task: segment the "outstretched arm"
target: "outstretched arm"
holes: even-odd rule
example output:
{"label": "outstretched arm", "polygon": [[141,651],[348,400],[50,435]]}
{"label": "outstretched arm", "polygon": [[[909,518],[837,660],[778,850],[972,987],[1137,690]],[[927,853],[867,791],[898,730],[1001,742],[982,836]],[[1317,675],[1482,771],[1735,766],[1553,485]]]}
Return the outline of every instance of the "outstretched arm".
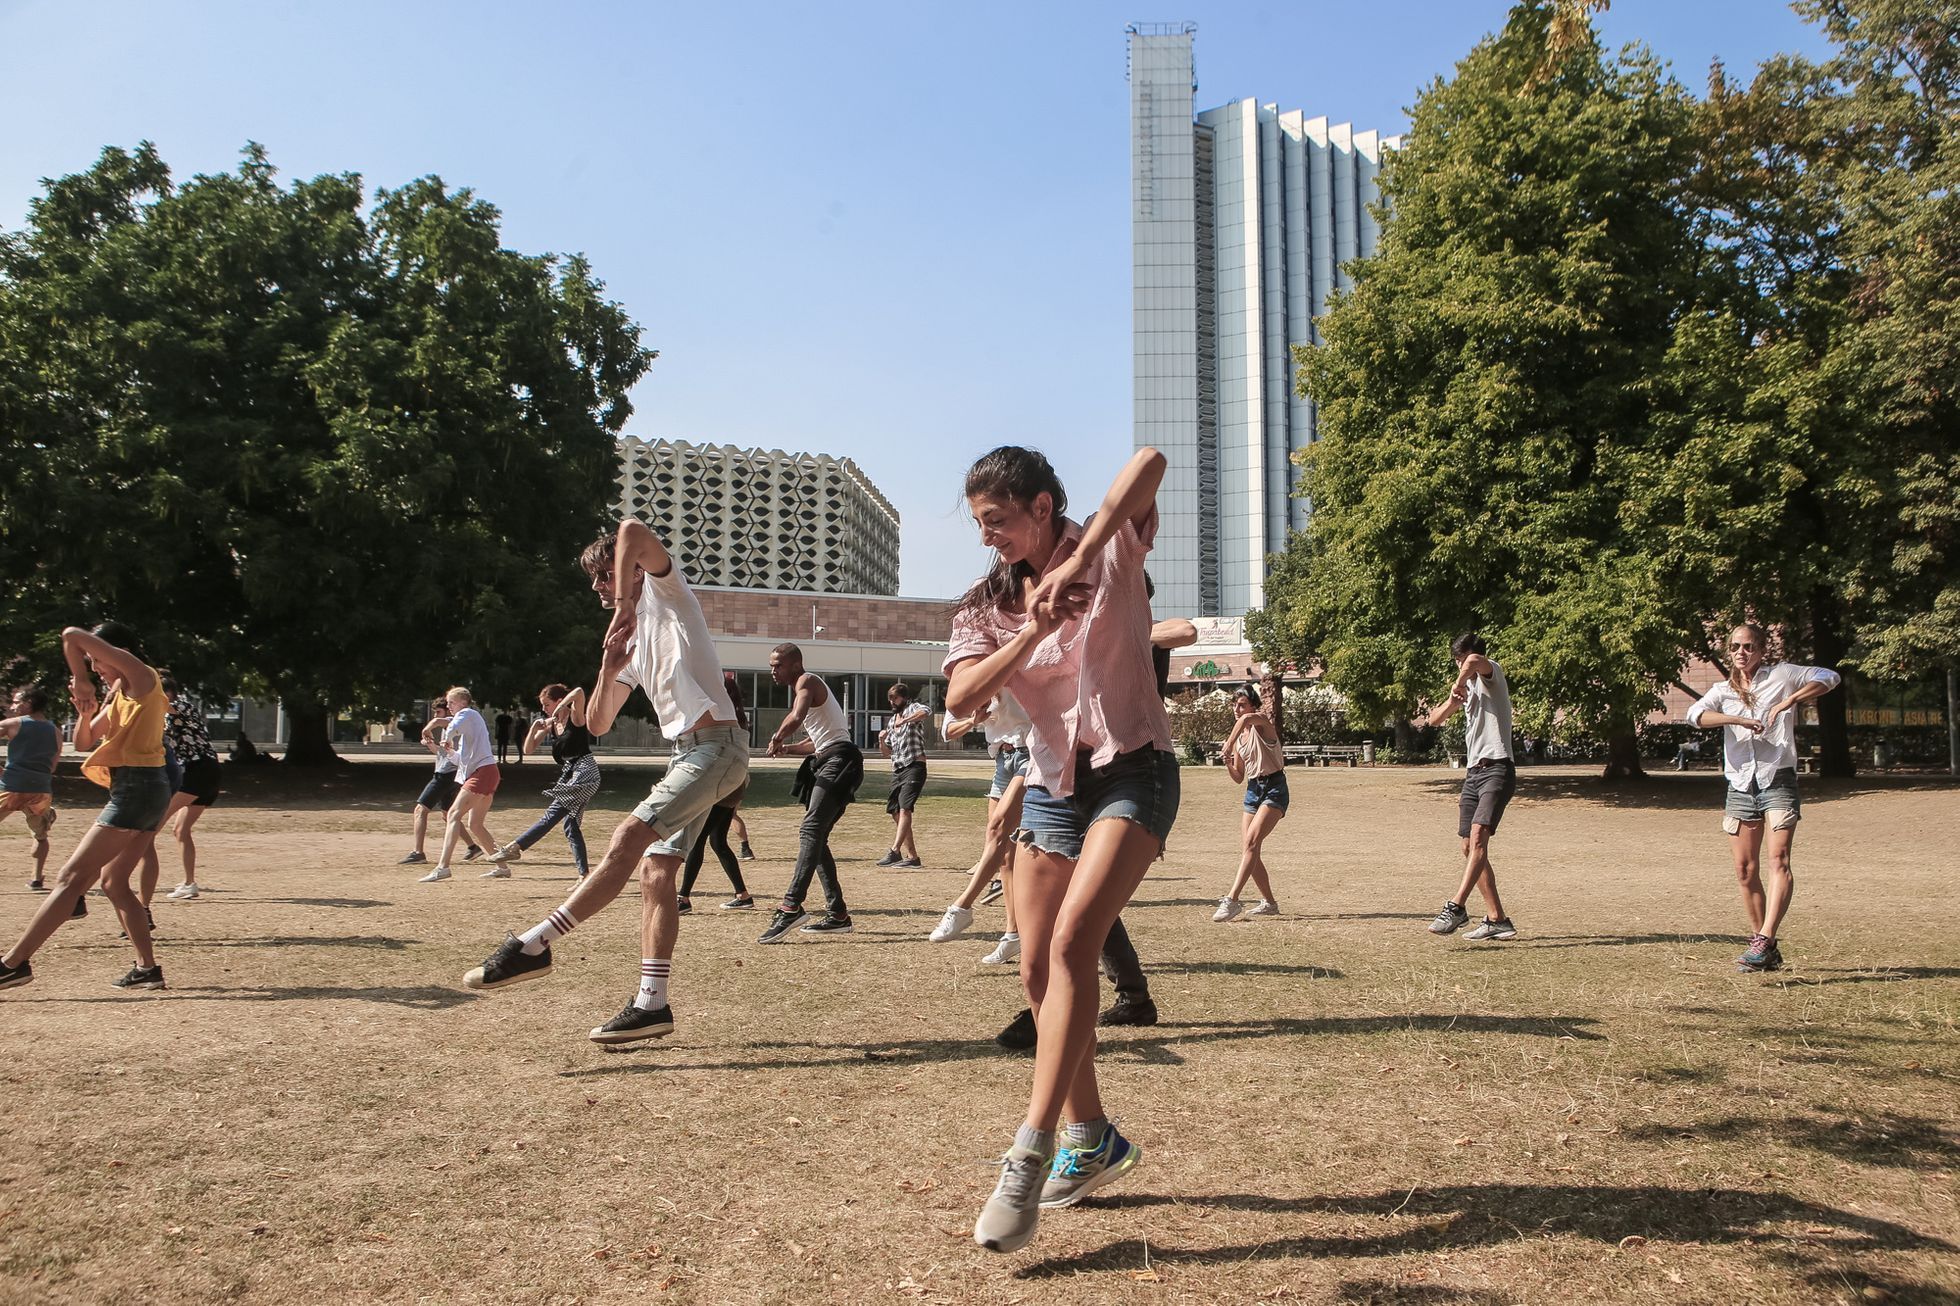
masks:
{"label": "outstretched arm", "polygon": [[1140,529],[1155,507],[1157,493],[1167,464],[1163,453],[1148,447],[1139,449],[1119,473],[1073,554],[1045,575],[1030,598],[1030,612],[1037,606],[1052,606],[1061,595],[1079,583],[1091,561],[1097,556],[1126,522]]}

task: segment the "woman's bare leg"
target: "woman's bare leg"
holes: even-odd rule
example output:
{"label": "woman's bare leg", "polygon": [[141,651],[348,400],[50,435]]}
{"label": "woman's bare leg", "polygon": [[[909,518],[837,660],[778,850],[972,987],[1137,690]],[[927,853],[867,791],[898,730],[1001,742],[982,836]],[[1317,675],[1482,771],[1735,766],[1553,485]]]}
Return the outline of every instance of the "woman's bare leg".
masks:
{"label": "woman's bare leg", "polygon": [[0,959],[10,966],[17,966],[29,960],[57,929],[71,918],[75,905],[102,874],[105,867],[136,845],[147,832],[124,830],[98,825],[91,825],[59,871],[55,883],[12,950]]}

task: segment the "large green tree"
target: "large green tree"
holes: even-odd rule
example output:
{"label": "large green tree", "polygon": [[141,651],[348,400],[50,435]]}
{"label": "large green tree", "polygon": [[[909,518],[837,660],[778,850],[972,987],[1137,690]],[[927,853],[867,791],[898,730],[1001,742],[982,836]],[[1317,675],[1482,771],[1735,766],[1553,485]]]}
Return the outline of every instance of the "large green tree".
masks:
{"label": "large green tree", "polygon": [[1354,266],[1355,288],[1330,308],[1321,349],[1298,349],[1302,388],[1317,401],[1322,438],[1306,453],[1304,484],[1315,510],[1268,582],[1269,609],[1251,623],[1262,656],[1317,660],[1362,716],[1403,715],[1446,682],[1450,636],[1479,629],[1517,682],[1521,723],[1530,730],[1577,729],[1613,739],[1613,770],[1638,771],[1633,731],[1681,666],[1683,635],[1657,598],[1665,581],[1620,521],[1627,462],[1670,456],[1656,418],[1652,378],[1667,355],[1699,262],[1684,189],[1696,159],[1691,100],[1644,52],[1607,59],[1584,26],[1553,42],[1554,6],[1526,3],[1415,104],[1410,131],[1381,173],[1386,226],[1377,256]]}
{"label": "large green tree", "polygon": [[49,182],[22,231],[0,235],[0,447],[10,487],[0,502],[0,654],[51,672],[59,626],[113,615],[141,631],[148,654],[198,686],[281,695],[294,721],[293,759],[331,757],[327,726],[333,710],[387,711],[440,681],[471,680],[494,702],[584,669],[595,618],[574,556],[606,518],[629,391],[654,357],[582,259],[520,254],[501,246],[496,208],[429,177],[366,201],[358,176],[326,176],[281,187],[263,151],[249,146],[237,171],[178,184],[148,143],[132,152],[108,148],[90,171]]}

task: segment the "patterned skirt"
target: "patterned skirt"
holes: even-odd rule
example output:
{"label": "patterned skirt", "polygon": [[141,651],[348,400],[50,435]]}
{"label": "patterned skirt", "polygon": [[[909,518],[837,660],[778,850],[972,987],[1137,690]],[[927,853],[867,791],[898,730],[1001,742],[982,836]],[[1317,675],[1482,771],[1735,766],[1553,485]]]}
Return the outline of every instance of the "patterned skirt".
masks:
{"label": "patterned skirt", "polygon": [[542,791],[549,801],[562,805],[573,817],[581,814],[594,796],[600,784],[600,770],[594,755],[589,753],[572,759],[565,763],[556,782]]}

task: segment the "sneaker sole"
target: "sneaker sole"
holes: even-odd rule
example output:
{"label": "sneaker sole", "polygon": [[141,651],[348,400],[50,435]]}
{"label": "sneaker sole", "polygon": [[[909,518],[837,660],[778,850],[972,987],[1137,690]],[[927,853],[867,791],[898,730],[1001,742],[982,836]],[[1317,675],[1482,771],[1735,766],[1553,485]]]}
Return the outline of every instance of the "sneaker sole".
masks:
{"label": "sneaker sole", "polygon": [[853,926],[846,925],[841,927],[820,929],[809,926],[802,927],[798,932],[825,935],[847,934],[853,932]]}
{"label": "sneaker sole", "polygon": [[1440,936],[1445,936],[1453,934],[1458,930],[1464,928],[1461,924],[1449,926],[1448,928],[1439,929],[1432,923],[1428,928],[1428,932]]}
{"label": "sneaker sole", "polygon": [[969,927],[964,927],[949,933],[942,933],[935,931],[927,936],[929,942],[940,943],[953,941],[963,936]]}
{"label": "sneaker sole", "polygon": [[494,982],[487,981],[481,967],[472,970],[465,975],[464,982],[467,988],[484,991],[497,989],[532,980],[546,977],[551,973],[552,967],[548,965],[537,969],[528,971]]}
{"label": "sneaker sole", "polygon": [[145,991],[158,991],[163,990],[168,986],[162,981],[147,981],[121,986],[113,986],[124,992]]}
{"label": "sneaker sole", "polygon": [[756,905],[752,902],[730,903],[721,904],[720,910],[729,911],[738,911],[753,910]]}
{"label": "sneaker sole", "polygon": [[618,1031],[608,1031],[602,1028],[596,1028],[588,1034],[589,1040],[600,1045],[611,1046],[629,1043],[647,1039],[663,1037],[672,1033],[675,1027],[672,1022],[661,1026],[651,1026],[639,1029]]}
{"label": "sneaker sole", "polygon": [[32,982],[34,977],[31,972],[26,974],[20,974],[0,979],[0,990],[24,986]]}
{"label": "sneaker sole", "polygon": [[1088,1179],[1065,1198],[1039,1203],[1042,1210],[1062,1209],[1075,1205],[1097,1189],[1124,1176],[1141,1160],[1142,1148],[1132,1142],[1125,1157],[1120,1161]]}

